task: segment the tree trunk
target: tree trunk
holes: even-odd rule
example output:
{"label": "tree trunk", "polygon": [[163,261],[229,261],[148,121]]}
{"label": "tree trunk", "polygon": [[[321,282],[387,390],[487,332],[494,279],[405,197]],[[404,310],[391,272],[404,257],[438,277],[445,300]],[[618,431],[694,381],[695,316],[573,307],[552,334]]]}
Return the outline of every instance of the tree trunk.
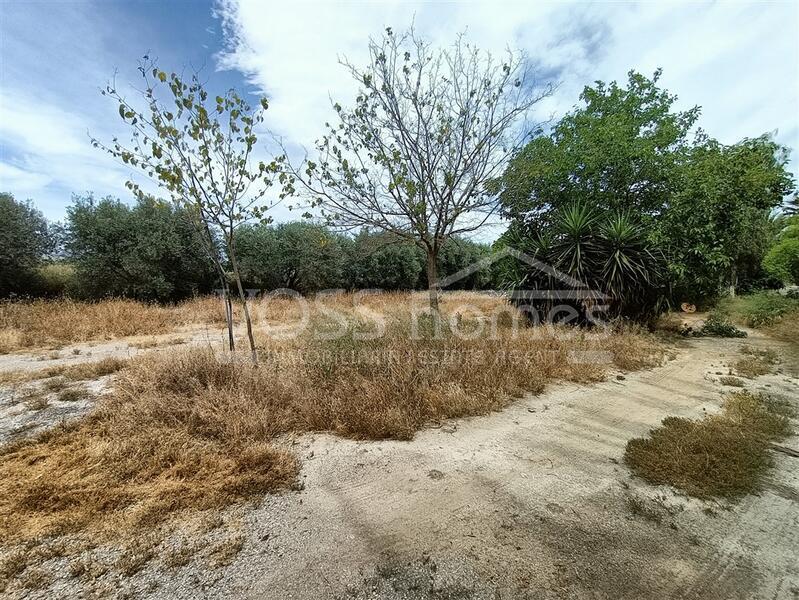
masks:
{"label": "tree trunk", "polygon": [[429,306],[434,316],[439,316],[439,292],[437,266],[437,250],[433,249],[427,249],[427,274],[428,280]]}
{"label": "tree trunk", "polygon": [[733,263],[731,266],[730,281],[730,285],[729,289],[730,297],[736,297],[737,277],[737,272],[736,265]]}
{"label": "tree trunk", "polygon": [[233,326],[233,309],[229,286],[228,286],[226,281],[223,280],[223,290],[225,306],[226,320],[228,331],[229,349],[231,353],[235,351],[235,344]]}
{"label": "tree trunk", "polygon": [[258,366],[258,358],[252,328],[251,320],[245,291],[242,284],[237,261],[232,242],[229,246],[231,262],[233,267],[236,283],[240,298],[243,304],[243,308],[252,360],[254,366]]}

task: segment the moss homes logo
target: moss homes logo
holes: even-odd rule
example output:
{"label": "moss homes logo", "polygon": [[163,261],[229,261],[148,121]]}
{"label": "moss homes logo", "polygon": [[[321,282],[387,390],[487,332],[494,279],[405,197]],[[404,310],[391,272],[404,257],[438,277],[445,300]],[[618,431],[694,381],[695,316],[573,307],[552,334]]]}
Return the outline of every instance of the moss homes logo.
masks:
{"label": "moss homes logo", "polygon": [[[441,314],[434,314],[425,301],[427,290],[421,290],[408,296],[406,335],[411,339],[439,339],[446,335],[466,341],[480,339],[497,339],[501,336],[518,336],[522,331],[533,339],[536,325],[543,326],[549,335],[555,327],[560,338],[583,335],[587,327],[596,336],[602,336],[607,330],[606,315],[611,297],[592,289],[583,282],[514,248],[506,247],[437,282],[436,287],[442,294],[443,308]],[[293,289],[281,288],[267,291],[251,289],[246,291],[253,302],[253,309],[262,330],[273,340],[284,340],[310,335],[315,339],[324,341],[349,339],[358,342],[381,339],[398,315],[381,312],[380,295],[390,293],[380,289],[365,289],[349,292],[343,289],[324,290],[308,297]],[[527,272],[522,280],[530,286],[476,292],[448,291],[451,287],[479,271],[491,268],[501,261]],[[578,362],[605,363],[610,360],[606,352],[597,351],[569,357]],[[277,322],[269,317],[276,312],[292,314],[292,320]]]}

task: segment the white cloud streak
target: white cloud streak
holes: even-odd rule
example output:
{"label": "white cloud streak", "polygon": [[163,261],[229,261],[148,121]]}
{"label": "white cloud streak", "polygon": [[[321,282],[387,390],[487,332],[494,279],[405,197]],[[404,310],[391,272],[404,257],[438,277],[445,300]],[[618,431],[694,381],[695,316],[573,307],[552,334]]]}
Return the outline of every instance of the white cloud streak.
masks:
{"label": "white cloud streak", "polygon": [[[418,31],[437,45],[447,45],[462,31],[479,47],[499,54],[508,47],[525,50],[544,76],[561,81],[556,94],[539,105],[538,117],[559,116],[576,104],[582,87],[595,80],[624,80],[630,68],[649,74],[663,66],[662,84],[680,97],[681,108],[702,105],[701,127],[726,143],[776,130],[778,141],[799,150],[799,4],[794,2],[712,3],[655,2],[650,3],[436,2],[312,2],[266,3],[259,0],[220,0],[214,9],[223,22],[229,50],[217,57],[219,68],[237,70],[271,99],[266,125],[289,143],[310,146],[333,115],[329,98],[350,102],[357,89],[337,60],[344,55],[356,64],[365,62],[368,36],[378,36],[387,25],[401,31],[414,22]],[[71,193],[88,191],[127,197],[123,184],[132,172],[90,146],[86,132],[108,139],[120,130],[114,110],[96,89],[112,74],[115,64],[130,65],[151,41],[118,30],[119,23],[107,18],[99,3],[61,3],[3,3],[0,73],[0,189],[35,199],[50,217],[61,217]],[[277,219],[297,216],[280,210]]]}
{"label": "white cloud streak", "polygon": [[664,69],[662,84],[680,97],[680,106],[702,105],[701,127],[727,144],[778,129],[778,140],[794,148],[799,147],[799,6],[795,3],[687,3],[681,2],[585,4],[510,2],[415,3],[395,2],[295,2],[268,6],[258,0],[219,0],[216,9],[225,26],[229,48],[219,59],[219,67],[239,70],[272,100],[266,124],[291,142],[310,146],[331,114],[329,96],[346,102],[357,90],[337,61],[342,54],[356,64],[365,60],[368,36],[379,35],[387,25],[402,31],[413,22],[420,33],[438,45],[450,44],[457,34],[465,31],[470,41],[487,50],[500,53],[508,46],[525,50],[545,75],[552,75],[562,83],[556,94],[541,106],[542,113],[561,114],[576,104],[582,87],[598,79],[623,81],[631,68],[650,75],[658,66]]}

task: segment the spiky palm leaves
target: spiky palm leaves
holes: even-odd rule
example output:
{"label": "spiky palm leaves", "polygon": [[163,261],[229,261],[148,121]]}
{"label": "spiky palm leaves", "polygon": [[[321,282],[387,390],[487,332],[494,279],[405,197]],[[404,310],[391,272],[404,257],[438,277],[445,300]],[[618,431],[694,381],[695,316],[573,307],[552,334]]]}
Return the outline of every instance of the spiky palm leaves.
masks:
{"label": "spiky palm leaves", "polygon": [[[594,302],[597,291],[610,297],[610,310],[612,314],[639,317],[655,312],[658,304],[658,290],[663,270],[662,254],[653,246],[644,229],[629,212],[602,213],[584,204],[577,203],[558,210],[553,217],[552,225],[543,230],[524,236],[517,231],[507,242],[525,252],[582,283],[582,286],[573,286],[578,292],[578,305]],[[522,277],[510,282],[509,289],[555,289],[564,287],[562,282],[554,281],[551,275],[527,268]]]}

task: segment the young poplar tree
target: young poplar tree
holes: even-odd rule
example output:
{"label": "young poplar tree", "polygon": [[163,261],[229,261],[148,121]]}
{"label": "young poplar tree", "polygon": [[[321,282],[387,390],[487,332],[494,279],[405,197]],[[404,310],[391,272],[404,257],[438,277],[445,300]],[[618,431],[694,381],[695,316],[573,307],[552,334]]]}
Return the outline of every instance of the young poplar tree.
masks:
{"label": "young poplar tree", "polygon": [[511,154],[519,147],[529,129],[522,124],[532,107],[553,91],[550,85],[538,86],[524,57],[509,51],[503,62],[466,43],[462,35],[447,49],[434,49],[412,31],[398,36],[389,28],[379,40],[369,40],[369,63],[362,69],[345,60],[341,63],[361,87],[351,109],[334,102],[338,122],[326,124],[327,132],[316,144],[317,156],[296,166],[288,165],[283,195],[302,194],[322,210],[330,223],[343,229],[379,229],[413,241],[426,252],[429,304],[433,314],[438,314],[438,281],[437,260],[442,247],[448,238],[473,232],[485,225],[498,209],[497,187],[491,185],[502,173]]}
{"label": "young poplar tree", "polygon": [[[268,221],[265,216],[272,203],[266,202],[265,195],[277,170],[277,162],[256,161],[251,157],[257,140],[255,129],[263,120],[268,104],[264,97],[254,109],[232,88],[225,95],[210,98],[196,71],[187,78],[160,70],[154,61],[145,55],[138,68],[144,86],[138,92],[147,108],[140,109],[125,98],[112,82],[101,92],[117,101],[119,115],[131,128],[131,137],[126,144],[115,138],[109,146],[93,138],[93,143],[124,163],[137,168],[168,191],[173,201],[192,210],[201,224],[208,251],[222,280],[224,293],[228,296],[228,277],[217,240],[221,241],[232,270],[232,278],[242,304],[253,365],[258,362],[247,297],[242,282],[235,244],[235,231],[241,224],[253,220]],[[231,350],[233,346],[231,306],[227,303],[227,313]],[[140,193],[139,185],[128,181],[128,186],[136,194]]]}

